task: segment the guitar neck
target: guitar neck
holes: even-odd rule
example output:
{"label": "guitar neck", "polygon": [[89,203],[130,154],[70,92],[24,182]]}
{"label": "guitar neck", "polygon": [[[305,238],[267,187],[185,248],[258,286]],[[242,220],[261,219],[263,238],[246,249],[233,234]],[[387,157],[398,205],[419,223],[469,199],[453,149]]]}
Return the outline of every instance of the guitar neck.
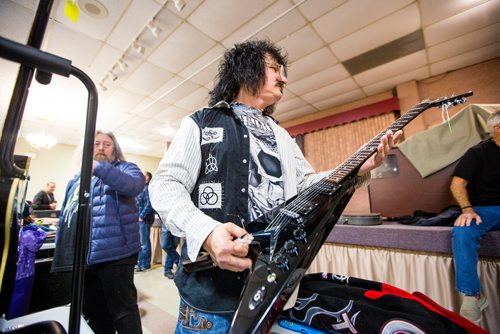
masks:
{"label": "guitar neck", "polygon": [[393,132],[400,130],[424,111],[433,106],[447,108],[451,105],[454,105],[465,102],[465,97],[472,95],[472,92],[468,92],[457,96],[446,99],[431,101],[429,100],[423,101],[412,108],[388,127],[377,135],[346,160],[334,169],[333,171],[325,180],[338,183],[346,178],[355,174],[359,168],[371,155],[375,153],[383,135],[389,130]]}

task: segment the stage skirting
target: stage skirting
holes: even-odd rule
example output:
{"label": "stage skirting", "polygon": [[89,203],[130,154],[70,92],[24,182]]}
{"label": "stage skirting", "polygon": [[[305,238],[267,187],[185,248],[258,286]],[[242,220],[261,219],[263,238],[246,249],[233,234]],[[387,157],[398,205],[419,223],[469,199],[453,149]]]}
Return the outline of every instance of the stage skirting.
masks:
{"label": "stage skirting", "polygon": [[[452,256],[446,254],[377,247],[343,244],[325,243],[309,268],[308,273],[327,272],[357,277],[387,283],[410,292],[418,291],[425,294],[444,307],[458,313],[461,302],[461,295],[455,291],[455,273]],[[500,333],[500,295],[499,291],[500,273],[500,257],[481,257],[478,267],[482,289],[489,301],[489,307],[485,310],[480,326],[492,333]],[[369,240],[369,235],[363,233],[365,240]]]}

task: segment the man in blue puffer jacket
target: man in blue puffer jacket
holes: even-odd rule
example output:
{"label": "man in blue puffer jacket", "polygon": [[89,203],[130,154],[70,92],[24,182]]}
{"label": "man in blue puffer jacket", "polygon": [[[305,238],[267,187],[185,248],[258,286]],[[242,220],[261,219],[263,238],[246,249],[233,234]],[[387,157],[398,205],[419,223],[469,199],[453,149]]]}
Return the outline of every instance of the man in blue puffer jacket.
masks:
{"label": "man in blue puffer jacket", "polygon": [[[120,147],[113,133],[97,131],[94,143],[94,152],[93,173],[91,189],[92,197],[92,217],[87,254],[83,302],[83,313],[95,333],[142,333],[140,317],[137,302],[137,292],[133,282],[134,268],[141,245],[138,226],[138,211],[134,198],[144,189],[145,179],[138,166],[125,160]],[[73,270],[74,239],[76,228],[80,177],[78,173],[68,184],[60,216],[52,272]]]}

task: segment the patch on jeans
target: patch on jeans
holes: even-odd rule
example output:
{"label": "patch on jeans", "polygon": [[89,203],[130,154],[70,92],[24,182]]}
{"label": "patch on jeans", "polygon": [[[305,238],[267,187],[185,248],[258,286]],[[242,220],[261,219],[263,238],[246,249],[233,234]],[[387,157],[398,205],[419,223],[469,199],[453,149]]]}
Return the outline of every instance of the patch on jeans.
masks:
{"label": "patch on jeans", "polygon": [[213,328],[212,322],[208,321],[205,316],[202,315],[200,316],[197,311],[191,308],[186,304],[182,302],[180,308],[179,320],[183,328],[191,330],[197,330],[204,331],[209,330]]}

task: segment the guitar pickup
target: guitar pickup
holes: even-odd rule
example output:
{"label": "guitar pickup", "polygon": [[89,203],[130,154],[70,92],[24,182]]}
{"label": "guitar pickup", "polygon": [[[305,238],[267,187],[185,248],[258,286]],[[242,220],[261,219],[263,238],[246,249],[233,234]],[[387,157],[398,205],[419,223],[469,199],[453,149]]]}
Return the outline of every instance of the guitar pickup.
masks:
{"label": "guitar pickup", "polygon": [[332,196],[340,187],[339,185],[335,183],[323,182],[317,182],[319,183],[315,184],[315,189],[319,191],[321,193],[325,195]]}
{"label": "guitar pickup", "polygon": [[304,200],[303,200],[288,209],[287,207],[280,209],[280,214],[285,215],[296,220],[300,220],[301,216],[306,216],[318,207],[319,205],[318,203]]}

